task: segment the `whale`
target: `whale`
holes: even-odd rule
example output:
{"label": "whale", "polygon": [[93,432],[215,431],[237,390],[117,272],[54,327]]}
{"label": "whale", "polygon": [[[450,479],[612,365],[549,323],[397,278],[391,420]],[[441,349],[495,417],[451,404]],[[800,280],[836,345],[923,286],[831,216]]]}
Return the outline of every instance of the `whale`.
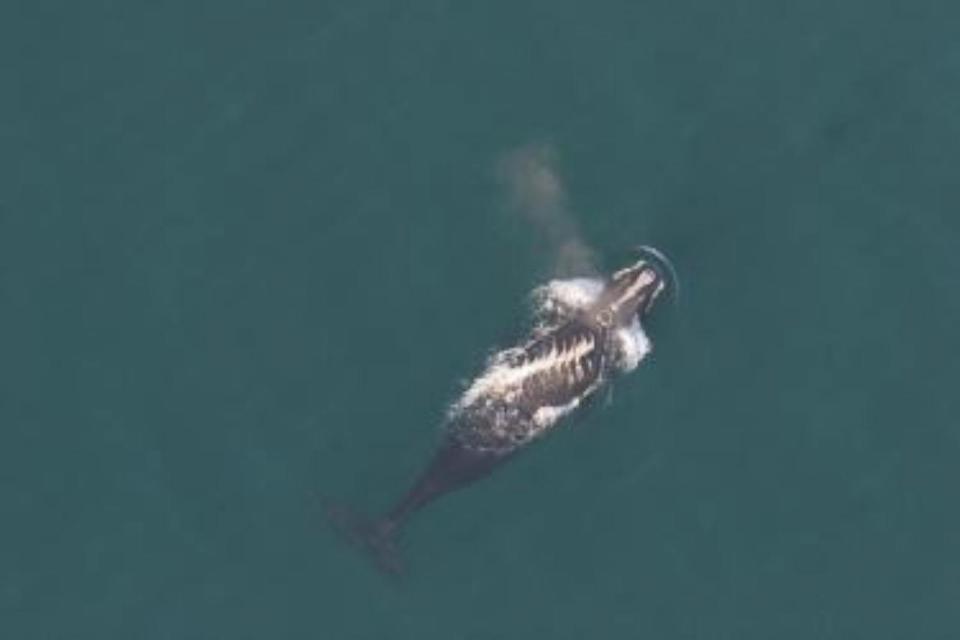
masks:
{"label": "whale", "polygon": [[528,334],[516,344],[493,353],[480,373],[467,383],[461,395],[447,408],[440,444],[410,488],[381,516],[370,520],[338,502],[323,499],[323,508],[336,533],[364,549],[383,573],[397,576],[403,572],[397,540],[404,525],[418,512],[437,499],[480,480],[580,412],[618,377],[635,369],[653,348],[642,324],[665,289],[675,283],[673,267],[660,251],[640,246],[637,259],[601,278],[552,281],[534,290],[536,321]]}

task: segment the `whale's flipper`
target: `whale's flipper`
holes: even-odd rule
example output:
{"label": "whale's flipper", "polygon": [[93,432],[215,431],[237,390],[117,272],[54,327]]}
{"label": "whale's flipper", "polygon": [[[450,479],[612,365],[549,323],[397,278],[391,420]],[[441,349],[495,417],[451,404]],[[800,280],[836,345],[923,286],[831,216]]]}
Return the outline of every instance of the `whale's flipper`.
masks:
{"label": "whale's flipper", "polygon": [[396,526],[389,520],[371,520],[345,506],[323,499],[323,508],[335,531],[348,542],[365,550],[383,573],[395,576],[401,575],[403,571],[395,538]]}

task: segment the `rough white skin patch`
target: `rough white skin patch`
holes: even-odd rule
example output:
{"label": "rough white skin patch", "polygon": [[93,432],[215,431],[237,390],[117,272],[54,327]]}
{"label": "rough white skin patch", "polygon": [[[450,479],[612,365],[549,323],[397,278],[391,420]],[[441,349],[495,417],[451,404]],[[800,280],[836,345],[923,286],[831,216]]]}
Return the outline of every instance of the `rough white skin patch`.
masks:
{"label": "rough white skin patch", "polygon": [[[616,313],[625,304],[629,301],[633,301],[640,292],[654,282],[655,275],[650,270],[642,270],[630,285],[622,292],[617,300],[611,304],[611,309]],[[630,269],[626,269],[618,273],[626,273]],[[617,273],[613,276],[616,280]]]}

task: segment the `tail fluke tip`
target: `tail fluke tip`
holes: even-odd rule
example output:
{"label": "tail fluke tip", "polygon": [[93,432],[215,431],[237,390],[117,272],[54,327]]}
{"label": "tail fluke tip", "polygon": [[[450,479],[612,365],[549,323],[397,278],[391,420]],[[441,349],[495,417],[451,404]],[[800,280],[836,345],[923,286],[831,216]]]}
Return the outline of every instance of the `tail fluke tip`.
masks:
{"label": "tail fluke tip", "polygon": [[347,542],[366,551],[381,572],[396,577],[402,575],[403,569],[394,535],[396,529],[389,520],[370,520],[348,507],[323,498],[322,506],[326,516],[335,531]]}

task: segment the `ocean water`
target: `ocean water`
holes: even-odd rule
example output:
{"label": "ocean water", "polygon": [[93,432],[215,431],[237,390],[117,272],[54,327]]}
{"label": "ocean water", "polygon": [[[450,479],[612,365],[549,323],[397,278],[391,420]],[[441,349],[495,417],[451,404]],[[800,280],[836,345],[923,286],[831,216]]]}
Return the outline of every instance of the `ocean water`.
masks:
{"label": "ocean water", "polygon": [[[960,7],[948,1],[506,2],[52,2],[0,7],[0,509],[0,638],[663,639],[960,638],[960,429],[957,418],[960,239]],[[679,301],[659,305],[646,328],[654,351],[600,409],[551,436],[488,479],[423,511],[403,537],[406,577],[388,581],[326,526],[318,498],[331,495],[371,514],[384,509],[405,489],[439,440],[443,412],[491,350],[523,335],[529,290],[551,277],[567,238],[609,268],[636,244],[656,245],[673,259],[684,287]],[[537,157],[543,171],[518,182],[505,175],[518,153]]]}

